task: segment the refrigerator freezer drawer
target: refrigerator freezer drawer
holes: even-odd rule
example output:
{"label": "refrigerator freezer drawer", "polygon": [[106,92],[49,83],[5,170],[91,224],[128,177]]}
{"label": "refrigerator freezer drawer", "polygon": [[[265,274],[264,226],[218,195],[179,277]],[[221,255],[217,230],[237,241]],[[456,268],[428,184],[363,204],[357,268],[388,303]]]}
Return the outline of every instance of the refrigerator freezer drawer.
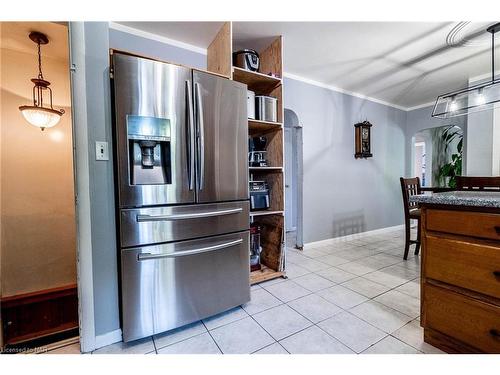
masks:
{"label": "refrigerator freezer drawer", "polygon": [[131,209],[121,210],[120,217],[121,247],[128,247],[182,240],[240,231],[249,229],[249,202],[244,200],[239,202],[231,202],[183,206]]}
{"label": "refrigerator freezer drawer", "polygon": [[250,298],[249,275],[249,231],[196,240],[121,250],[122,276],[122,297],[123,337],[124,341],[130,341],[176,328],[213,315],[248,302]]}

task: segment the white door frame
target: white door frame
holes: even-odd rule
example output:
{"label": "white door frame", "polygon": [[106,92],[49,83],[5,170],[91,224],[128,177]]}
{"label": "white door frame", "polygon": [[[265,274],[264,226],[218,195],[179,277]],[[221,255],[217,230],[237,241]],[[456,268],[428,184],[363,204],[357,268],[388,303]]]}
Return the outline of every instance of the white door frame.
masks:
{"label": "white door frame", "polygon": [[86,82],[85,77],[85,45],[84,22],[68,22],[70,65],[71,106],[72,116],[74,173],[75,187],[76,230],[77,236],[77,269],[78,303],[80,339],[81,352],[89,352],[95,349],[95,330],[92,262],[92,247],[91,224],[89,152],[87,124]]}
{"label": "white door frame", "polygon": [[[292,147],[295,146],[294,152],[295,156],[294,155],[295,162],[291,167],[296,169],[297,177],[296,184],[297,182],[296,191],[296,201],[297,205],[295,214],[296,218],[296,225],[295,230],[296,234],[295,247],[301,250],[303,249],[303,177],[303,128],[299,121],[295,112],[291,109],[285,108],[285,114],[284,129],[291,129]],[[287,110],[294,115],[291,121],[287,121]],[[294,117],[297,120],[293,120]]]}

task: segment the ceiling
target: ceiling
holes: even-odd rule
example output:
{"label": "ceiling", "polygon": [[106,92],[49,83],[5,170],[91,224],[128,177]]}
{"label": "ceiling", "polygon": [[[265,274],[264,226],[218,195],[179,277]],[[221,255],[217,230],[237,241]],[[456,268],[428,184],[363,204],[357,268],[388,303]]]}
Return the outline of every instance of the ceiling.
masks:
{"label": "ceiling", "polygon": [[[367,96],[399,106],[409,108],[431,102],[440,94],[466,86],[469,78],[485,74],[491,71],[491,35],[485,32],[486,27],[495,22],[233,22],[233,31],[236,48],[244,46],[260,49],[274,36],[283,35],[284,43],[284,68],[286,73],[343,90]],[[220,27],[222,22],[125,22],[121,24],[204,48],[208,46]]]}
{"label": "ceiling", "polygon": [[68,60],[68,27],[61,23],[47,22],[0,22],[1,31],[0,36],[1,44],[1,48],[3,48],[25,53],[37,55],[37,47],[35,43],[28,38],[30,32],[35,31],[41,32],[47,35],[50,43],[41,46],[42,57],[64,60]]}

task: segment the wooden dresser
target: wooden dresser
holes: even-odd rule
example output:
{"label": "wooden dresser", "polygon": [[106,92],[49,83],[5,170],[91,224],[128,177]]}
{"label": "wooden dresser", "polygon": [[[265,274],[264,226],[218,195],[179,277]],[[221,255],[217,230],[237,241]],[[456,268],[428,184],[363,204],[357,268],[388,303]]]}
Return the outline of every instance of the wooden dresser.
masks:
{"label": "wooden dresser", "polygon": [[[422,208],[422,256],[421,291],[421,325],[424,329],[424,341],[449,353],[500,353],[500,205],[500,193],[453,192],[436,194],[428,198],[417,200]],[[473,201],[473,197],[479,195],[479,200]]]}

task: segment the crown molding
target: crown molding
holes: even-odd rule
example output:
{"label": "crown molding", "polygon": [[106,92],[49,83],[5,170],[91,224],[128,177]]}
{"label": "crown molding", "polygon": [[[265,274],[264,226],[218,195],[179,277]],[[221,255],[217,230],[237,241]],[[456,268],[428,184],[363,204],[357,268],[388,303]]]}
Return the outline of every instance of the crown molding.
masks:
{"label": "crown molding", "polygon": [[410,107],[407,108],[407,111],[411,111],[427,107],[433,106],[435,103],[435,101],[431,101],[433,102],[424,103],[416,106]]}
{"label": "crown molding", "polygon": [[148,39],[157,41],[163,43],[188,50],[200,54],[207,55],[207,49],[203,48],[177,40],[165,37],[152,33],[141,30],[114,22],[108,22],[109,28],[115,30],[120,31],[140,37]]}
{"label": "crown molding", "polygon": [[299,81],[334,91],[352,96],[370,101],[376,103],[392,107],[404,111],[409,111],[406,107],[391,103],[358,93],[347,90],[331,85],[327,84],[314,80],[301,76],[290,73],[285,72],[284,77]]}

